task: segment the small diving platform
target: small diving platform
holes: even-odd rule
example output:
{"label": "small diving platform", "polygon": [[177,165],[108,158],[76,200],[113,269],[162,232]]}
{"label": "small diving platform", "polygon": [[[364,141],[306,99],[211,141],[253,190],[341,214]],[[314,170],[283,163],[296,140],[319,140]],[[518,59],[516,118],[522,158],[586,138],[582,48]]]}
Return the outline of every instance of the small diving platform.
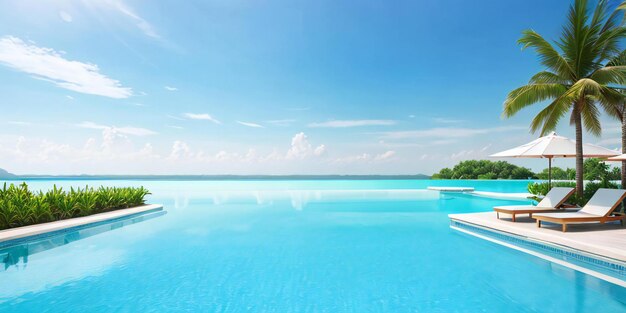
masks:
{"label": "small diving platform", "polygon": [[429,190],[444,192],[470,192],[474,191],[474,188],[472,187],[448,187],[430,186],[426,188]]}
{"label": "small diving platform", "polygon": [[478,191],[474,191],[470,193],[471,195],[482,197],[504,200],[529,200],[536,196],[530,193],[510,193],[496,192]]}

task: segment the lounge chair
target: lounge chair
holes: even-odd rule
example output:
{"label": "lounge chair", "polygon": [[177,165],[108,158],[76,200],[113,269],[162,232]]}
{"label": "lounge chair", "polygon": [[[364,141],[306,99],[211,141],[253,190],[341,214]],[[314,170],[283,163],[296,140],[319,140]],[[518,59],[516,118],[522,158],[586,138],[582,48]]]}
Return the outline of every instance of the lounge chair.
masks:
{"label": "lounge chair", "polygon": [[608,221],[615,221],[619,220],[623,227],[626,215],[612,215],[613,211],[619,206],[626,197],[626,190],[618,189],[604,189],[602,188],[597,190],[593,196],[583,208],[577,212],[565,213],[548,213],[536,214],[532,217],[537,220],[537,227],[541,227],[541,221],[562,224],[562,231],[566,232],[568,224],[578,223],[595,222],[604,223]]}
{"label": "lounge chair", "polygon": [[512,221],[515,222],[517,214],[528,214],[532,218],[533,213],[539,213],[552,212],[560,208],[563,204],[574,192],[574,188],[560,187],[553,187],[546,195],[536,206],[528,205],[497,206],[493,208],[496,213],[499,220],[499,213],[510,214],[512,217]]}

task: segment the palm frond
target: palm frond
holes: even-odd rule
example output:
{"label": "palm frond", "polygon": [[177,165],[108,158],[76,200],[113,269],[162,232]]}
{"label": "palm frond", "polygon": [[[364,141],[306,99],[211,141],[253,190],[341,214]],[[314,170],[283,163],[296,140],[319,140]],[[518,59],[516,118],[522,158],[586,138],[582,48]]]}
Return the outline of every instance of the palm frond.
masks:
{"label": "palm frond", "polygon": [[518,44],[522,45],[522,49],[534,48],[540,59],[540,62],[549,69],[557,73],[561,76],[570,77],[573,75],[573,70],[570,66],[565,58],[556,50],[554,46],[537,33],[531,30],[527,30],[522,32],[522,37],[518,40]]}
{"label": "palm frond", "polygon": [[596,63],[603,63],[614,58],[618,55],[620,55],[622,51],[620,47],[621,43],[626,39],[626,28],[620,26],[615,28],[609,29],[601,32],[598,37],[594,45],[598,50]]}
{"label": "palm frond", "polygon": [[544,135],[555,129],[561,119],[567,112],[571,110],[572,104],[575,100],[577,95],[569,91],[562,94],[537,114],[533,119],[530,126],[530,130],[534,133],[541,129],[541,135]]}
{"label": "palm frond", "polygon": [[563,27],[561,36],[558,44],[563,53],[563,57],[570,61],[570,68],[571,66],[573,81],[584,76],[585,69],[589,67],[589,55],[585,48],[589,33],[589,27],[585,24],[588,17],[587,0],[577,0],[569,8],[567,23]]}
{"label": "palm frond", "polygon": [[598,109],[595,104],[595,101],[593,97],[587,97],[583,103],[583,106],[581,110],[581,115],[584,127],[586,128],[588,132],[596,136],[601,136],[600,113]]}
{"label": "palm frond", "polygon": [[[621,101],[622,102],[617,103],[605,101],[602,101],[602,99],[598,99],[597,102],[609,116],[619,121],[621,121],[623,117],[622,113],[625,108],[626,110],[626,97],[623,97]],[[614,90],[616,92],[621,94],[621,92]]]}
{"label": "palm frond", "polygon": [[543,71],[533,75],[529,81],[530,84],[561,84],[566,85],[570,83],[569,79],[567,77],[563,77],[559,75],[549,71]]}
{"label": "palm frond", "polygon": [[616,55],[612,57],[606,65],[607,66],[613,66],[626,65],[626,50],[622,50],[621,52]]}
{"label": "palm frond", "polygon": [[597,69],[589,78],[598,83],[598,84],[607,85],[613,84],[622,85],[626,84],[626,65],[620,65],[618,66],[608,66]]}
{"label": "palm frond", "polygon": [[[623,13],[623,11],[626,11],[626,1],[622,1],[616,8],[615,11],[620,11],[618,12]],[[620,25],[624,24],[624,17],[626,16],[622,16],[622,21],[621,19]]]}
{"label": "palm frond", "polygon": [[503,117],[511,117],[522,109],[532,104],[546,100],[559,97],[567,91],[567,87],[561,84],[548,83],[544,84],[529,84],[516,89],[509,93],[504,103]]}

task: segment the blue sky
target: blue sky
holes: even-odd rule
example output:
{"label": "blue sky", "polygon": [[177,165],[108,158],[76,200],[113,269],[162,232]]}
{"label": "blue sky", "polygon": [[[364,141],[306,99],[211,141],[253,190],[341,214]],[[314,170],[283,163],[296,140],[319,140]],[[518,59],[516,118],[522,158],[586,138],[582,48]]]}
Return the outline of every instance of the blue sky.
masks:
{"label": "blue sky", "polygon": [[[0,109],[0,167],[16,173],[89,174],[429,174],[461,160],[479,158],[529,141],[537,136],[528,133],[529,118],[542,107],[530,108],[512,119],[502,120],[500,116],[505,95],[541,69],[533,51],[522,51],[516,43],[523,29],[531,28],[552,39],[558,36],[570,1],[224,1],[42,1],[18,0],[0,2]],[[619,148],[617,123],[605,117],[603,138],[587,136],[585,141]],[[516,164],[541,169],[545,162],[512,160]],[[558,133],[572,137],[572,129],[565,121]],[[555,165],[572,166],[570,160],[558,160]]]}

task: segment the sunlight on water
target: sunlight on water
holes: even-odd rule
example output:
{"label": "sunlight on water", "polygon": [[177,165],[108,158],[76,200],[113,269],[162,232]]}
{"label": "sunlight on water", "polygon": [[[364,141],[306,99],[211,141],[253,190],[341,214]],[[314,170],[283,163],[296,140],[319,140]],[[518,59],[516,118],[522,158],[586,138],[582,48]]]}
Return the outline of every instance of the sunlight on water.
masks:
{"label": "sunlight on water", "polygon": [[[251,182],[63,181],[63,186],[105,183],[109,185],[144,185],[153,192],[149,202],[163,204],[167,214],[124,220],[0,249],[1,270],[0,310],[16,312],[106,312],[122,310],[129,312],[159,311],[256,312],[450,312],[592,312],[601,306],[603,312],[623,312],[626,308],[626,292],[620,287],[522,253],[453,231],[449,228],[447,214],[488,210],[493,206],[519,202],[423,190],[430,184],[468,184],[482,191],[524,192],[527,182],[335,181]],[[36,181],[33,188],[49,188],[52,182]]]}

